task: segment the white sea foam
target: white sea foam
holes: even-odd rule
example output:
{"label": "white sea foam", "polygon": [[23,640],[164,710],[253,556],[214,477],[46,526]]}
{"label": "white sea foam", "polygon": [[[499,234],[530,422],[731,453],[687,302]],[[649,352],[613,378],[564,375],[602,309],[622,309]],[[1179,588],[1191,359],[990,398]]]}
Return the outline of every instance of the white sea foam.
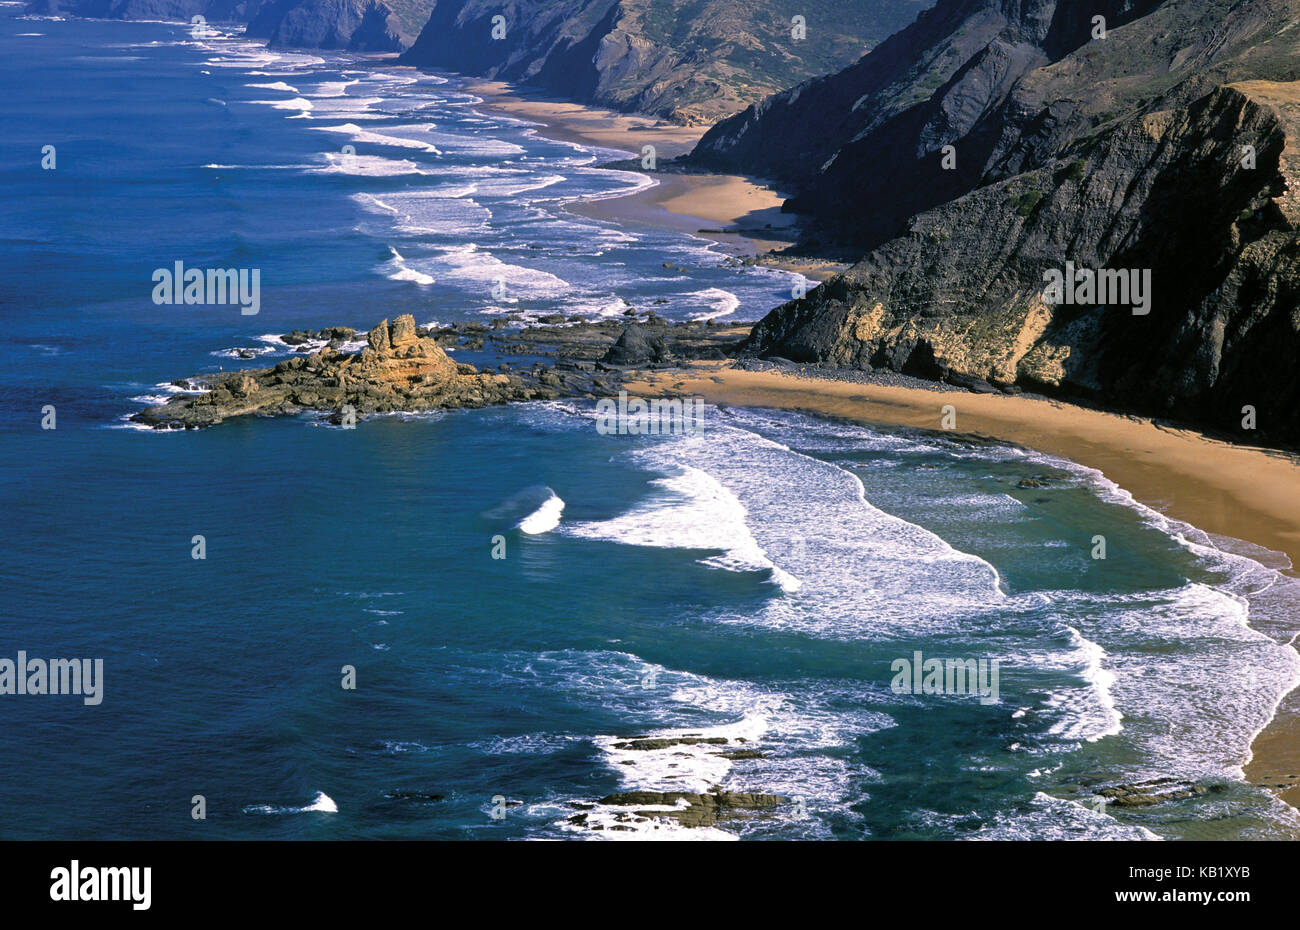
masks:
{"label": "white sea foam", "polygon": [[299,116],[305,117],[313,108],[313,103],[302,96],[283,100],[251,100],[246,102],[253,104],[267,105],[275,109],[299,111]]}
{"label": "white sea foam", "polygon": [[[377,235],[386,236],[394,232],[412,236],[442,236],[462,241],[487,229],[491,215],[490,211],[468,197],[465,186],[445,185],[435,189],[411,193],[385,194],[381,197],[365,193],[351,195],[353,200],[369,213],[388,217],[382,227],[372,230]],[[462,247],[466,253],[474,251],[474,246]]]}
{"label": "white sea foam", "polygon": [[314,88],[307,91],[308,96],[316,98],[346,97],[348,87],[355,85],[360,82],[354,78],[353,80],[322,82]]}
{"label": "white sea foam", "polygon": [[307,168],[307,173],[336,173],[356,176],[377,177],[387,177],[407,175],[420,175],[425,173],[417,163],[404,159],[394,159],[371,155],[346,154],[330,152],[324,155],[326,166]]}
{"label": "white sea foam", "polygon": [[[1150,527],[1177,543],[1221,581],[1113,597],[1076,591],[1035,592],[1002,602],[1004,616],[1041,614],[1045,606],[1057,605],[1071,618],[1061,646],[1021,644],[1003,663],[1076,676],[1081,684],[1075,688],[1054,687],[1044,692],[1043,728],[1054,739],[1089,741],[1117,735],[1139,750],[1139,760],[1124,776],[1131,781],[1160,777],[1241,779],[1254,737],[1270,721],[1281,698],[1300,682],[1300,661],[1290,643],[1299,624],[1300,585],[1257,559],[1272,559],[1280,568],[1286,559],[1250,549],[1227,551],[1205,534],[1139,504],[1097,472],[1060,459],[1010,447],[948,448],[941,436],[929,444],[910,435],[893,436],[850,424],[816,422],[810,429],[801,415],[733,410],[727,420],[841,454],[859,447],[903,454],[941,452],[956,458],[1007,460],[1049,466],[1079,477],[1105,500],[1132,510]],[[958,602],[944,606],[931,589],[930,579],[900,566],[898,572],[915,590],[897,593],[900,607],[927,605],[932,618],[969,617],[967,624],[935,623],[957,635],[981,622],[978,593],[967,591]],[[824,494],[809,475],[797,480],[761,456],[736,454],[777,488],[801,487],[800,505],[817,515],[815,500]],[[995,492],[961,503],[959,508],[999,524],[1026,518],[1024,506],[1003,493]],[[869,590],[879,583],[868,565],[832,588],[854,592],[850,600],[865,614],[877,603]],[[785,600],[769,604],[766,617],[805,627],[794,603]],[[883,612],[896,615],[877,635],[906,631],[916,620],[886,603]],[[830,556],[821,539],[806,536],[807,547],[820,553],[816,567],[842,565],[843,555]],[[844,612],[838,603],[826,603],[821,625],[829,630],[839,626]],[[760,527],[773,524],[771,513],[740,492]],[[797,569],[806,586],[801,598],[820,590],[816,577]],[[877,530],[859,527],[858,534],[876,535]],[[842,538],[854,532],[845,525]]]}
{"label": "white sea foam", "polygon": [[702,302],[708,304],[709,310],[692,314],[690,318],[694,320],[714,319],[734,313],[740,307],[740,301],[738,297],[729,291],[714,287],[688,293],[686,297],[691,299],[692,304]]}
{"label": "white sea foam", "polygon": [[1106,669],[1104,664],[1107,654],[1101,646],[1087,639],[1074,627],[1066,627],[1072,651],[1065,663],[1066,669],[1078,675],[1086,685],[1082,689],[1058,690],[1048,695],[1045,704],[1056,713],[1057,719],[1050,727],[1049,732],[1064,739],[1093,741],[1121,733],[1123,716],[1116,707],[1111,689],[1115,682],[1115,675]]}
{"label": "white sea foam", "polygon": [[571,287],[567,282],[548,272],[503,262],[475,243],[445,249],[430,258],[445,269],[443,277],[459,282],[480,285],[485,289],[504,283],[509,296],[504,299],[560,297]]}
{"label": "white sea foam", "polygon": [[[828,836],[830,832],[818,813],[829,810],[851,820],[859,817],[850,808],[863,798],[861,785],[880,776],[866,765],[819,751],[847,747],[866,734],[895,725],[890,717],[872,708],[876,696],[828,682],[799,681],[797,695],[778,685],[708,677],[647,662],[626,652],[568,651],[505,654],[492,670],[509,681],[573,696],[637,727],[623,735],[594,735],[590,738],[620,789],[694,793],[721,790],[773,793],[792,799],[782,810],[767,813],[748,824],[741,821],[710,828],[682,828],[671,817],[637,816],[636,811],[656,811],[651,806],[590,805],[590,798],[573,798],[581,804],[586,824],[569,823],[575,806],[557,799],[532,812],[555,823],[565,834],[594,839],[731,839],[750,829],[774,829],[785,835]],[[665,749],[633,748],[633,738],[725,740],[721,742],[678,743]],[[737,750],[757,750],[761,759],[732,759]],[[539,732],[525,741],[530,748],[548,742],[548,735]],[[796,799],[807,815],[795,813]],[[519,751],[504,745],[494,752]]]}
{"label": "white sea foam", "polygon": [[247,814],[290,814],[315,812],[320,813],[337,813],[338,809],[335,801],[322,791],[318,791],[311,802],[303,806],[278,806],[266,804],[246,805],[242,811]]}
{"label": "white sea foam", "polygon": [[484,181],[480,181],[477,186],[477,193],[485,197],[515,197],[523,193],[544,189],[568,180],[564,175],[550,174],[514,180],[509,180],[501,178]]}
{"label": "white sea foam", "polygon": [[277,81],[268,83],[250,83],[245,86],[252,88],[278,90],[295,94],[299,93],[298,89],[282,81]]}
{"label": "white sea foam", "polygon": [[408,265],[405,258],[394,248],[390,245],[389,249],[393,257],[384,267],[387,277],[392,280],[401,281],[408,281],[421,286],[427,286],[435,283],[435,278]]}
{"label": "white sea foam", "polygon": [[719,619],[798,629],[814,636],[856,639],[864,635],[889,637],[964,629],[968,619],[1005,602],[997,572],[986,560],[958,551],[934,533],[871,506],[859,478],[842,468],[794,451],[742,427],[762,424],[763,413],[740,411],[725,417],[708,407],[700,433],[664,440],[632,454],[635,462],[653,470],[688,469],[704,474],[738,504],[738,510],[718,503],[697,477],[696,503],[682,511],[669,503],[667,532],[655,511],[665,505],[656,500],[591,533],[614,540],[687,547],[724,543],[718,527],[727,527],[727,540],[741,540],[740,528],[756,541],[751,545],[728,542],[726,546],[752,555],[735,563],[752,565],[755,550],[801,584],[796,598],[778,599],[750,617]]}
{"label": "white sea foam", "polygon": [[368,130],[354,123],[347,123],[335,126],[312,126],[314,130],[346,135],[353,142],[413,149],[436,155],[442,153],[433,145],[424,141]]}
{"label": "white sea foam", "polygon": [[535,535],[548,532],[559,526],[565,504],[563,500],[552,491],[549,496],[538,509],[522,519],[516,527],[525,534]]}
{"label": "white sea foam", "polygon": [[719,550],[722,554],[701,560],[705,565],[735,571],[769,572],[774,582],[787,592],[798,591],[799,580],[774,564],[755,539],[746,523],[747,512],[735,495],[707,472],[689,465],[678,465],[676,474],[652,480],[651,484],[664,492],[624,515],[596,523],[576,523],[567,527],[566,532],[576,537],[608,540],[632,545],[701,550]]}
{"label": "white sea foam", "polygon": [[974,819],[969,815],[941,814],[931,811],[920,812],[915,818],[919,825],[930,830],[946,831],[948,839],[1061,841],[1074,840],[1158,841],[1162,838],[1144,826],[1124,824],[1086,804],[1037,792],[1027,805],[1022,805],[1013,810],[995,811],[991,819],[977,825],[962,823]]}
{"label": "white sea foam", "polygon": [[266,345],[255,347],[235,347],[214,351],[209,354],[219,357],[235,359],[244,359],[247,353],[251,353],[255,356],[259,356],[271,353],[277,350],[274,346]]}

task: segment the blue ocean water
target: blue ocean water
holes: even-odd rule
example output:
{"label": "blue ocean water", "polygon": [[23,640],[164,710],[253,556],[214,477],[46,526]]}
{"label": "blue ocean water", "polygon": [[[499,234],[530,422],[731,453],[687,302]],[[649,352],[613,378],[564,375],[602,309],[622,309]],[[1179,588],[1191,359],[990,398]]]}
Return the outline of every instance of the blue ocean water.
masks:
{"label": "blue ocean water", "polygon": [[[729,265],[715,246],[685,235],[597,222],[566,212],[565,202],[637,189],[645,176],[593,168],[611,154],[542,138],[533,126],[481,112],[456,80],[339,56],[268,51],[234,36],[195,36],[181,24],[34,20],[0,4],[0,83],[5,88],[6,144],[0,151],[0,299],[7,363],[0,370],[0,656],[102,657],[104,701],[0,694],[6,748],[0,798],[3,838],[1156,838],[1296,837],[1296,813],[1241,777],[1252,739],[1299,677],[1297,596],[1278,559],[1165,520],[1089,469],[1006,446],[760,410],[707,408],[703,432],[686,436],[601,435],[587,405],[551,403],[368,420],[347,431],[311,419],[233,421],[213,430],[162,434],[130,428],[126,416],[169,392],[171,379],[218,367],[266,365],[291,353],[275,334],[413,313],[420,324],[520,314],[620,315],[627,302],[675,318],[755,319],[789,293],[789,274]],[[586,805],[619,789],[703,791],[716,786],[788,796],[781,811],[690,831]],[[154,305],[151,273],[181,260],[191,267],[258,267],[261,310]],[[916,654],[1000,661],[999,699],[896,693],[892,664]],[[1129,811],[1097,804],[1095,787],[1160,779],[1195,781],[1216,790],[1190,799]],[[725,758],[711,743],[629,750],[620,737],[725,737],[745,758]],[[1057,473],[1049,488],[1019,488],[1022,477]],[[1091,558],[1096,534],[1107,537],[1107,559]],[[40,429],[45,406],[56,409],[57,429]],[[56,168],[41,168],[44,145],[55,146]],[[206,559],[192,559],[193,536],[205,537]],[[207,819],[191,817],[195,795],[206,799]]]}

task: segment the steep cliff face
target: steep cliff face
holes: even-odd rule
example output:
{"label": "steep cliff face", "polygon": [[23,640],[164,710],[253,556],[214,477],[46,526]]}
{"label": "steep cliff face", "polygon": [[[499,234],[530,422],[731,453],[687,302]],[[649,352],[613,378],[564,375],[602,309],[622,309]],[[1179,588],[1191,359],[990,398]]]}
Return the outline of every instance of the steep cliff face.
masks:
{"label": "steep cliff face", "polygon": [[433,0],[268,0],[251,20],[247,31],[250,36],[265,37],[271,46],[294,46],[372,52],[396,52],[410,48],[433,7]]}
{"label": "steep cliff face", "polygon": [[[1300,336],[1300,84],[1253,81],[1219,87],[1185,107],[1152,110],[1115,122],[1075,142],[1064,156],[1047,165],[983,187],[911,218],[904,233],[874,250],[846,273],[771,313],[756,327],[744,351],[857,368],[880,367],[961,382],[973,378],[1093,399],[1116,407],[1228,430],[1249,439],[1300,444],[1300,382],[1294,374]],[[1052,271],[1065,272],[1069,261],[1075,268],[1133,271],[1127,295],[1095,293],[1069,304],[1050,289]],[[1241,432],[1249,413],[1254,408],[1254,431]]]}
{"label": "steep cliff face", "polygon": [[[791,208],[816,216],[831,237],[870,248],[893,236],[910,215],[964,193],[998,170],[1023,133],[1037,134],[1066,120],[1101,112],[1116,103],[1093,95],[1092,83],[1110,75],[1159,74],[1168,66],[1153,49],[1132,48],[1120,37],[1125,26],[1147,15],[1161,0],[1099,0],[1086,6],[1055,0],[944,0],[848,69],[777,94],[712,128],[689,159],[700,167],[772,176],[796,192]],[[1039,84],[1037,100],[1016,95],[1028,78],[1076,55],[1085,62],[1076,85],[1066,70]],[[955,170],[939,170],[947,144],[958,148]],[[1094,15],[1104,18],[1106,39],[1094,39]],[[1131,81],[1116,91],[1121,97],[1136,89]]]}
{"label": "steep cliff face", "polygon": [[558,95],[620,109],[658,114],[681,122],[712,122],[800,79],[840,68],[910,21],[932,0],[828,0],[791,6],[771,0],[508,0],[439,0],[417,42],[403,59],[405,63],[536,85]]}
{"label": "steep cliff face", "polygon": [[[853,244],[865,255],[849,272],[770,314],[755,330],[746,351],[854,367],[883,367],[966,383],[975,379],[1094,399],[1113,406],[1236,431],[1255,414],[1254,438],[1300,444],[1300,396],[1289,371],[1300,345],[1295,89],[1300,78],[1300,0],[1118,0],[1081,7],[1054,0],[943,0],[913,25],[843,72],[775,96],[714,128],[689,159],[697,164],[775,176],[797,192],[791,205],[816,217],[812,236]],[[1116,287],[1115,294],[1084,290],[1066,302],[1047,288],[1051,271]],[[1119,285],[1144,288],[1138,309]]]}

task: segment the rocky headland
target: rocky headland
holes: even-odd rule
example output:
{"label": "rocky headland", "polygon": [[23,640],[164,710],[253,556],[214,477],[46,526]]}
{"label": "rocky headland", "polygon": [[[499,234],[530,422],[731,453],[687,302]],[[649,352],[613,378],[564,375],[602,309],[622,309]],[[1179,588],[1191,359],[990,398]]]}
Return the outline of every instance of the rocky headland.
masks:
{"label": "rocky headland", "polygon": [[[851,269],[770,313],[756,326],[744,352],[839,368],[886,369],[924,377],[1022,388],[1230,434],[1243,442],[1300,445],[1300,387],[1291,370],[1300,346],[1300,158],[1296,158],[1300,108],[1300,4],[1294,0],[1103,1],[1088,7],[1057,1],[942,0],[851,68],[778,94],[713,127],[688,161],[698,167],[770,176],[795,193],[788,206],[815,218],[804,246],[834,241],[857,247],[861,258]],[[1068,269],[1099,275],[1147,275],[1143,300],[1089,293],[1069,302],[1049,298],[1044,275]]]}
{"label": "rocky headland", "polygon": [[[504,320],[495,328],[473,321],[440,328],[419,328],[409,313],[381,322],[366,334],[365,345],[355,352],[344,351],[357,335],[349,326],[287,333],[280,339],[296,353],[268,368],[203,373],[171,382],[186,392],[132,416],[134,422],[157,429],[203,428],[242,416],[284,416],[310,412],[326,414],[335,424],[376,414],[484,407],[508,402],[616,395],[626,373],[675,368],[698,359],[725,359],[749,333],[748,326],[716,326],[706,321],[671,324],[649,311],[637,320],[592,322],[558,317],[533,325],[512,326]],[[501,361],[494,372],[452,360],[446,349],[493,350]]]}

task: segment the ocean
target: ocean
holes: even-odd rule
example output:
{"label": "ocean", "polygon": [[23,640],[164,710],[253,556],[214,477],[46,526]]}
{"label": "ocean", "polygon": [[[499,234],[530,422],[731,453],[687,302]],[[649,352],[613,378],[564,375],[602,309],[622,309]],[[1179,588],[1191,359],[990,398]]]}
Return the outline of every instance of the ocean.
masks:
{"label": "ocean", "polygon": [[[701,431],[683,435],[606,434],[581,400],[368,419],[347,431],[315,417],[235,420],[212,430],[162,433],[136,428],[127,417],[178,390],[172,380],[219,368],[267,366],[294,353],[279,334],[342,324],[363,330],[405,312],[422,325],[524,316],[620,317],[629,305],[678,319],[754,320],[788,297],[797,275],[734,263],[717,245],[689,235],[579,218],[565,204],[623,194],[654,182],[645,174],[594,167],[624,154],[545,139],[533,125],[483,111],[459,80],[329,53],[284,52],[177,24],[42,20],[0,3],[0,57],[7,121],[0,161],[0,301],[7,363],[0,369],[1,657],[102,658],[102,702],[66,695],[0,694],[5,739],[0,834],[5,839],[1220,839],[1300,837],[1297,813],[1242,777],[1252,740],[1299,678],[1300,595],[1283,556],[1206,534],[1143,507],[1099,473],[1061,459],[957,435],[872,427],[771,410],[706,407]],[[692,828],[597,800],[619,791],[702,792],[718,789],[781,795],[782,807]],[[260,270],[260,307],[156,305],[151,274],[175,264]],[[905,668],[932,658],[970,660],[998,673],[988,693],[927,693]],[[1200,791],[1139,808],[1104,803],[1101,788],[1151,784]]]}

